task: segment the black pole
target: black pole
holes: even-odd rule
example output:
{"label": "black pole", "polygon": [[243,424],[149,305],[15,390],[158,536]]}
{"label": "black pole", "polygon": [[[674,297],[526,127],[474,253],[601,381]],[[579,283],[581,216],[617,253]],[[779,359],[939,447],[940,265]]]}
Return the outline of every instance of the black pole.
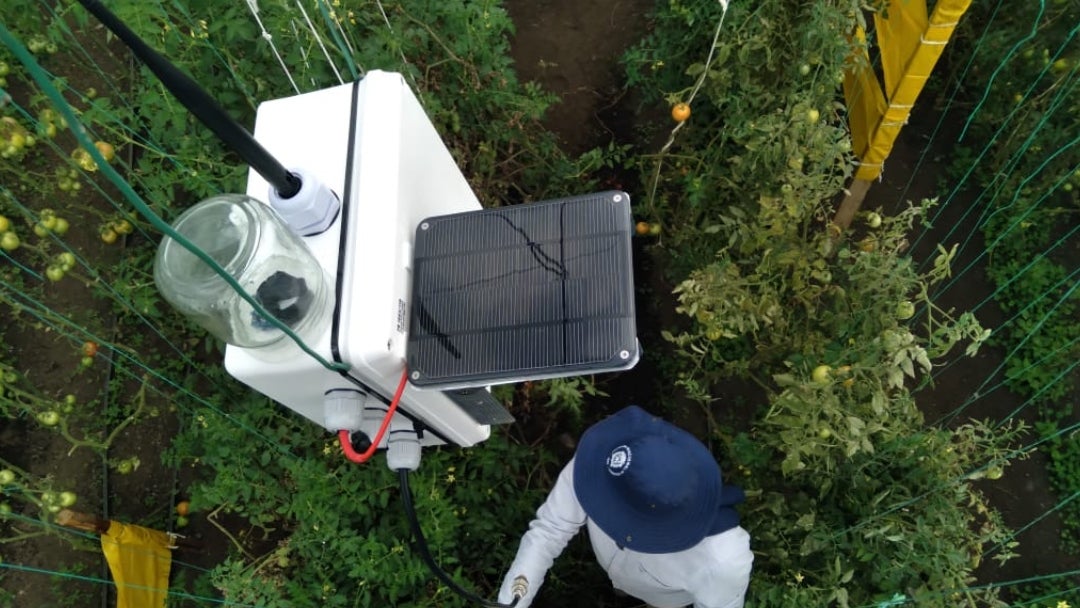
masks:
{"label": "black pole", "polygon": [[279,162],[240,125],[235,121],[193,80],[149,46],[97,0],[79,0],[80,4],[127,45],[134,53],[160,80],[171,93],[195,116],[238,154],[243,160],[272,185],[278,195],[285,199],[293,197],[301,188],[300,178],[290,172]]}

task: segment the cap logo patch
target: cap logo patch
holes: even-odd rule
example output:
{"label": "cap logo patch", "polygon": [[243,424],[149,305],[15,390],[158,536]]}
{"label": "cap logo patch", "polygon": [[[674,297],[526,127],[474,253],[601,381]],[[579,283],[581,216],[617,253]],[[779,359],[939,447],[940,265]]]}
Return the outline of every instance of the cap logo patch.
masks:
{"label": "cap logo patch", "polygon": [[612,450],[606,461],[608,473],[614,476],[621,476],[629,467],[631,463],[631,458],[632,454],[630,448],[626,445],[621,445]]}

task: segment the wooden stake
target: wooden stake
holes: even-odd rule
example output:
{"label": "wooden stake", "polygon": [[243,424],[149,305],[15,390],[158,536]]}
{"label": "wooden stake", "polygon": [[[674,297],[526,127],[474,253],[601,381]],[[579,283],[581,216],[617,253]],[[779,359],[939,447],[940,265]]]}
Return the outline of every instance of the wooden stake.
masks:
{"label": "wooden stake", "polygon": [[854,179],[848,189],[848,193],[842,201],[832,223],[844,230],[849,228],[856,214],[859,210],[873,181],[869,180]]}
{"label": "wooden stake", "polygon": [[[59,525],[92,533],[103,534],[107,533],[112,522],[93,514],[87,514],[66,509],[62,509],[57,515],[56,522]],[[177,536],[173,540],[177,549],[200,550],[203,546],[201,542],[181,536]]]}
{"label": "wooden stake", "polygon": [[63,509],[57,514],[56,523],[62,526],[68,527],[94,533],[103,534],[107,532],[111,522],[108,520],[95,515],[78,512],[67,509]]}

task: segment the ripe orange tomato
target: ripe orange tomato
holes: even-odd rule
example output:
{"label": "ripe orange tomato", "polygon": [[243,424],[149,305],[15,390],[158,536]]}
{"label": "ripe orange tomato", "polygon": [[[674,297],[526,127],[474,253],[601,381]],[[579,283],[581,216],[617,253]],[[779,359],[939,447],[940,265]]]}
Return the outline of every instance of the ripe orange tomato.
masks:
{"label": "ripe orange tomato", "polygon": [[115,156],[115,148],[113,145],[103,141],[97,141],[94,145],[107,162],[111,162]]}
{"label": "ripe orange tomato", "polygon": [[643,236],[649,234],[651,228],[649,223],[644,221],[638,221],[635,227],[636,234]]}
{"label": "ripe orange tomato", "polygon": [[688,103],[677,103],[672,108],[671,113],[672,117],[675,121],[680,123],[685,121],[691,116],[691,109]]}

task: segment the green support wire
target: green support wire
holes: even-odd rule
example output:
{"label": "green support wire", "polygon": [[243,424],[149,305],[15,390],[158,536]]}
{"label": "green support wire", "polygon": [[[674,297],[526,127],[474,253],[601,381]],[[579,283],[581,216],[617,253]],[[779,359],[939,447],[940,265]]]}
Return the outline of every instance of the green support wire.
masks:
{"label": "green support wire", "polygon": [[995,553],[1004,547],[1006,543],[1012,541],[1024,532],[1034,526],[1047,517],[1059,511],[1073,501],[1080,497],[1080,489],[1065,499],[1060,501],[1020,528],[1014,531],[1005,539],[984,553],[984,557]]}
{"label": "green support wire", "polygon": [[[938,121],[931,133],[928,141],[911,172],[907,182],[895,201],[903,204],[907,194],[920,172],[923,163],[929,157],[929,152],[937,138],[962,87],[964,81],[972,67],[976,57],[1001,8],[1004,0],[998,0],[997,4],[993,10],[982,32],[978,38],[966,64],[955,81],[948,99],[940,113]],[[1011,120],[1012,113],[1005,121]]]}
{"label": "green support wire", "polygon": [[[953,187],[929,223],[934,225],[943,212],[956,197],[983,159],[993,148],[993,144],[1004,134],[1009,133],[1009,125],[1020,112],[1024,101],[1030,98],[1037,85],[1050,70],[1048,63],[1031,81],[1024,93],[1020,104],[1016,105],[1007,115],[988,142],[984,145],[965,173]],[[1046,124],[1047,116],[1068,97],[1063,95],[1059,91],[1048,112],[1042,117],[1037,128],[1029,136],[1029,143],[1040,128]],[[979,196],[942,240],[947,240],[971,212],[985,193],[985,188]],[[1059,57],[1069,49],[1068,42],[1077,34],[1077,28],[1074,28],[1067,39],[1057,50],[1054,57]],[[917,237],[912,246],[917,247],[928,231],[927,229]],[[948,104],[951,105],[963,82],[959,81]],[[990,186],[1002,179],[1002,175],[996,174]],[[1020,159],[1019,153],[1010,158],[1010,164]],[[928,146],[920,158],[920,164],[928,153]],[[938,127],[944,122],[946,115],[943,111]],[[917,166],[909,183],[909,186],[918,170]],[[1026,144],[1020,152],[1026,151]],[[932,135],[937,135],[937,127]]]}
{"label": "green support wire", "polygon": [[84,132],[75,113],[48,79],[32,55],[4,26],[0,23],[0,40],[28,70],[37,84],[64,116],[80,144],[90,155],[106,176],[124,195],[133,206],[156,228],[177,242],[206,264],[234,290],[238,295],[273,326],[281,331],[314,360],[327,369],[334,371],[348,371],[349,365],[342,363],[332,363],[314,351],[294,332],[270,313],[257,301],[241,287],[239,283],[207,254],[176,231],[156,214],[152,210],[131,187],[106,161]]}
{"label": "green support wire", "polygon": [[1027,36],[1016,43],[1006,54],[992,74],[981,99],[970,113],[968,118],[958,138],[958,142],[962,140],[975,116],[976,116],[989,95],[990,88],[1000,71],[1007,65],[1008,61],[1017,51],[1023,44],[1035,38],[1038,32],[1038,26],[1045,11],[1046,5],[1045,0],[1039,0],[1039,9],[1038,13],[1032,22],[1031,31]]}
{"label": "green support wire", "polygon": [[[1058,308],[1069,302],[1069,298],[1076,290],[1079,283],[1075,282],[1080,279],[1080,266],[1065,277],[1060,280],[1054,285],[1044,290],[1042,294],[1029,302],[998,327],[996,331],[1001,330],[1020,318],[1029,310],[1045,298],[1059,289],[1068,285],[1072,285],[1051,309],[1038,322],[1033,330],[1027,333],[1024,339],[1007,354],[1005,361],[1011,359],[1027,341],[1031,339],[1035,332],[1042,327]],[[957,363],[955,359],[933,375],[931,379],[935,379],[951,366]],[[976,391],[977,392],[1005,365],[1004,361],[984,382]],[[999,287],[988,299],[1002,291],[1005,287]],[[977,311],[980,307],[975,307],[971,312]]]}
{"label": "green support wire", "polygon": [[[981,192],[942,240],[948,240],[984,197],[987,190],[1000,180],[1000,183],[992,198],[986,203],[985,208],[990,209],[1000,193],[1004,190],[1007,178],[1019,164],[1050,118],[1068,99],[1076,85],[1074,83],[1068,87],[1063,87],[1056,96],[1047,111],[1041,116],[1036,128],[1029,133],[1026,139],[1008,160],[1006,169],[996,173],[993,182]],[[977,225],[984,225],[990,218],[1015,204],[1025,184],[1032,179],[1055,158],[1077,143],[1080,138],[1076,138],[1063,149],[1058,149],[1016,187],[1012,201],[996,209],[988,216],[984,213]],[[956,197],[965,181],[974,171],[997,138],[996,134],[968,169],[964,176],[949,194],[939,211],[939,215]],[[1045,192],[1037,203],[1030,208],[1024,215],[1030,215],[1039,204],[1048,197]],[[926,229],[916,241],[915,245],[930,230]],[[1007,122],[999,128],[998,135],[1007,127]],[[930,262],[924,261],[920,268],[924,268]],[[1063,183],[1064,178],[1058,182]]]}
{"label": "green support wire", "polygon": [[[0,569],[45,575],[49,577],[87,582],[111,587],[115,586],[115,582],[101,578],[23,565],[12,564],[5,562],[0,562]],[[239,608],[262,608],[256,605],[241,603],[223,599],[197,595],[171,589],[167,589],[166,594],[170,597]],[[149,590],[159,590],[151,587],[131,584],[127,584],[127,588]]]}
{"label": "green support wire", "polygon": [[[65,317],[61,317],[64,324],[58,323],[44,311],[55,313],[52,309],[22,293],[6,282],[0,280],[0,285],[22,299],[22,302],[16,302],[19,306],[58,334],[66,337],[76,345],[88,339],[104,345],[122,360],[141,370],[150,376],[191,399],[258,438],[279,452],[294,459],[300,458],[283,446],[281,442],[273,440],[254,428],[238,420],[223,410],[157,370],[149,367],[124,349],[110,345],[108,341],[88,332]],[[127,370],[127,366],[117,365],[114,360],[114,368],[118,369],[130,379],[136,381],[142,381],[142,376]],[[170,398],[151,384],[150,389],[163,398]]]}
{"label": "green support wire", "polygon": [[[985,471],[994,463],[988,463],[984,465],[941,484],[916,496],[897,502],[881,511],[840,531],[833,535],[832,539],[837,540],[846,535],[860,530],[880,519],[909,507],[928,497],[963,483],[967,483],[971,475]],[[1043,436],[1029,444],[1015,449],[1001,457],[998,461],[1006,461],[1027,455],[1043,444],[1053,439],[1065,436],[1080,430],[1080,421],[1059,430],[1049,435]]]}
{"label": "green support wire", "polygon": [[[1072,570],[1008,581],[991,583],[944,591],[940,591],[920,599],[943,598],[959,593],[1000,589],[1004,589],[1037,583],[1062,579],[1080,575],[1080,570]],[[897,592],[891,599],[864,605],[857,608],[898,608],[902,606],[917,606],[916,599]],[[1077,591],[1080,587],[1073,587],[1069,589],[1048,594],[1031,600],[1026,600],[1021,604],[1013,604],[1012,606],[1030,605],[1032,601],[1041,601]]]}
{"label": "green support wire", "polygon": [[[94,544],[108,542],[116,544],[116,540],[106,539],[96,534],[62,526],[37,518],[29,517],[12,512],[8,513],[5,517],[33,526],[42,528],[43,533],[71,536],[92,541]],[[130,553],[139,554],[159,560],[163,559],[156,553],[145,547],[132,546],[127,549]],[[173,558],[169,561],[184,568],[197,571],[201,573],[211,573],[211,570]]]}
{"label": "green support wire", "polygon": [[[983,390],[1001,368],[1001,365],[984,380],[982,384],[971,393],[965,402],[951,412],[942,416],[930,425],[932,426],[945,427],[970,406],[993,393],[999,389],[1006,386],[1008,379],[1004,379],[988,389]],[[1037,368],[1044,363],[1054,360],[1057,356],[1071,354],[1074,348],[1080,344],[1080,335],[1070,342],[1050,352],[1017,372],[1020,375]],[[1070,372],[1078,366],[1075,360],[1067,369],[1057,375],[1056,379],[1066,378]],[[1036,398],[1051,387],[1053,383],[1043,385],[1037,393],[1028,399],[1033,403]],[[927,381],[912,393],[914,393],[931,383],[931,379]],[[1020,408],[1027,407],[1029,402],[1025,402]],[[942,370],[952,367],[952,362]],[[935,373],[934,378],[939,375]]]}

